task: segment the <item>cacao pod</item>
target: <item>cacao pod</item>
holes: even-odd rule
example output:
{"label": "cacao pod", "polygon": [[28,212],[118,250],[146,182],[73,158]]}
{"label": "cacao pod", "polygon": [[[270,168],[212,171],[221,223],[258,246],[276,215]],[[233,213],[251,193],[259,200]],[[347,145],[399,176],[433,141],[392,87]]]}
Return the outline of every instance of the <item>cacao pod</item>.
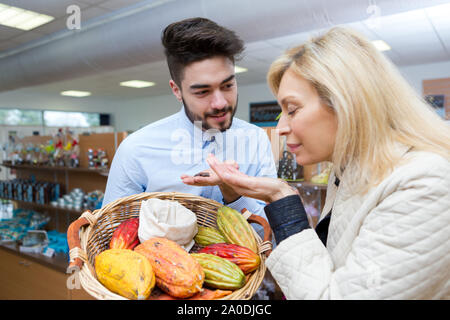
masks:
{"label": "cacao pod", "polygon": [[207,246],[211,244],[218,243],[222,243],[226,242],[226,240],[219,230],[213,227],[208,227],[198,226],[198,232],[194,238],[195,242],[201,246]]}
{"label": "cacao pod", "polygon": [[165,292],[172,296],[180,298],[187,298],[192,296],[201,290],[205,275],[202,268],[198,262],[185,251],[182,247],[172,240],[158,237],[147,239],[133,250],[147,257],[155,272],[156,280],[156,285]]}
{"label": "cacao pod", "polygon": [[191,255],[199,262],[203,269],[205,274],[205,278],[204,282],[210,287],[220,289],[224,289],[233,290],[238,289],[244,286],[246,281],[245,276],[241,269],[235,264],[221,257],[205,253],[192,253]]}
{"label": "cacao pod", "polygon": [[261,260],[258,255],[248,248],[234,244],[220,243],[212,244],[201,249],[198,253],[206,253],[215,255],[228,260],[234,263],[242,270],[245,275],[255,270],[259,267]]}
{"label": "cacao pod", "polygon": [[100,253],[95,259],[95,269],[98,280],[109,290],[129,299],[146,299],[150,294],[155,285],[155,275],[151,265],[146,257],[134,251],[126,249],[109,249]]}
{"label": "cacao pod", "polygon": [[121,223],[114,232],[111,239],[110,244],[110,249],[132,249],[139,244],[138,232],[139,222],[139,218],[131,218]]}
{"label": "cacao pod", "polygon": [[242,214],[235,210],[226,206],[222,206],[222,207],[218,209],[217,218],[217,222],[218,228],[225,238],[227,243],[235,244],[250,248],[253,252],[258,253],[257,245],[256,240],[253,233],[252,227],[243,216]]}

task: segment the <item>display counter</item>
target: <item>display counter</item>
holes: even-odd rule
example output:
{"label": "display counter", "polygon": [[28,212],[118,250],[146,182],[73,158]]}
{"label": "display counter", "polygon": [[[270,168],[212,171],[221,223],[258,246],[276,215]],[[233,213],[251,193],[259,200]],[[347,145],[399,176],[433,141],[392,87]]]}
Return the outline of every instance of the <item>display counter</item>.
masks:
{"label": "display counter", "polygon": [[14,300],[18,299],[29,300],[75,300],[94,299],[82,289],[77,289],[69,290],[67,287],[68,274],[66,274],[66,269],[68,265],[68,255],[60,253],[51,258],[45,256],[41,254],[20,252],[19,247],[16,243],[0,244],[0,299],[5,300]]}

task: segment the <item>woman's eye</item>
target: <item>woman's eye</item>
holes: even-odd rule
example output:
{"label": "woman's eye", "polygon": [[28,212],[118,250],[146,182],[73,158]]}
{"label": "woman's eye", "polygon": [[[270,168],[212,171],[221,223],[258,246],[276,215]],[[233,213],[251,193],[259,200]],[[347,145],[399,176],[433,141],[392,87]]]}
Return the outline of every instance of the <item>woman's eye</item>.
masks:
{"label": "woman's eye", "polygon": [[299,108],[294,108],[296,109],[289,110],[287,114],[290,116],[294,114],[297,110]]}

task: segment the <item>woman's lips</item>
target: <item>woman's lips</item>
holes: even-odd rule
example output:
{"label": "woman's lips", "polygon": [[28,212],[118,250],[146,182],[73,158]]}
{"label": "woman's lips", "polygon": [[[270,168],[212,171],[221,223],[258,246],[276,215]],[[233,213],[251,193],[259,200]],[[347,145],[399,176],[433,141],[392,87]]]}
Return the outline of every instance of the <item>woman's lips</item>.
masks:
{"label": "woman's lips", "polygon": [[300,144],[287,144],[289,143],[286,144],[290,152],[294,153],[294,152],[298,150],[298,148],[302,145]]}

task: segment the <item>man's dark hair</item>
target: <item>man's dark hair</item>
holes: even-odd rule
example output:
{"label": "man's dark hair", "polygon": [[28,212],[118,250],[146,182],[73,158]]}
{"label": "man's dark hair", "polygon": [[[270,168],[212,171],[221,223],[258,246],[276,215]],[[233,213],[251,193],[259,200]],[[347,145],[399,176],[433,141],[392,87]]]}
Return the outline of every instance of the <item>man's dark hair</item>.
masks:
{"label": "man's dark hair", "polygon": [[165,49],[165,53],[171,77],[180,88],[184,67],[193,62],[199,61],[217,56],[223,56],[229,58],[233,63],[244,50],[244,43],[234,32],[219,25],[209,19],[197,17],[188,19],[173,23],[167,26],[162,33],[162,43]]}

